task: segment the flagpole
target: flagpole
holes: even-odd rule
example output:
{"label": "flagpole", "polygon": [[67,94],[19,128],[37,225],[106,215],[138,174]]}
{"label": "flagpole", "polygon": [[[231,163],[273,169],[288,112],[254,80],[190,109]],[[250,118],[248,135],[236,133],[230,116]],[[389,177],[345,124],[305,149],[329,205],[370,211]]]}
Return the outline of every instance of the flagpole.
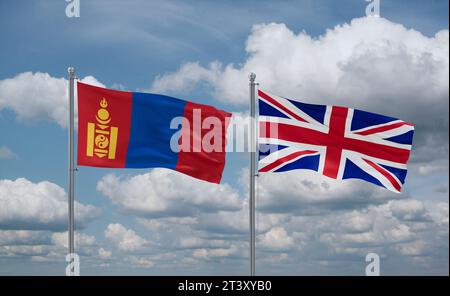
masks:
{"label": "flagpole", "polygon": [[255,276],[255,241],[256,237],[255,232],[255,153],[256,149],[255,145],[256,141],[255,136],[255,132],[256,128],[255,123],[255,103],[256,85],[255,81],[256,77],[255,73],[251,73],[249,76],[250,84],[249,83],[250,89],[250,142],[249,140],[250,161],[249,178],[250,176],[249,187],[249,203],[250,245],[250,276]]}
{"label": "flagpole", "polygon": [[68,141],[69,149],[69,167],[68,190],[68,206],[69,222],[68,220],[69,251],[71,262],[69,263],[72,267],[70,270],[70,275],[74,275],[74,265],[73,263],[75,250],[74,241],[74,178],[74,93],[75,71],[75,67],[68,67],[69,81],[69,137]]}

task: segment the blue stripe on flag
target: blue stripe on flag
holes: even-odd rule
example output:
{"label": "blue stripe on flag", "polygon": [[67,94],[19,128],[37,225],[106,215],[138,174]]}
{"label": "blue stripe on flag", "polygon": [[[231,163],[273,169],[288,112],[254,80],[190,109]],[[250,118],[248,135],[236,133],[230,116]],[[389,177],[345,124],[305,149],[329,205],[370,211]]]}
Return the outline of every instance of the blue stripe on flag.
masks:
{"label": "blue stripe on flag", "polygon": [[394,118],[369,112],[359,110],[355,109],[354,111],[352,124],[351,129],[352,130],[357,130],[368,127],[373,125],[377,125],[386,123],[397,120],[398,119]]}
{"label": "blue stripe on flag", "polygon": [[289,118],[288,116],[283,113],[265,102],[261,100],[259,100],[259,115],[262,116],[271,116],[285,118]]}
{"label": "blue stripe on flag", "polygon": [[291,100],[287,99],[298,108],[302,110],[305,113],[317,121],[323,124],[324,124],[324,120],[326,111],[326,105],[319,105],[303,103],[297,101]]}
{"label": "blue stripe on flag", "polygon": [[374,184],[384,187],[380,181],[360,168],[347,158],[343,177],[343,179],[361,179]]}
{"label": "blue stripe on flag", "polygon": [[414,131],[410,131],[400,135],[385,139],[387,140],[401,144],[403,144],[412,145],[413,139]]}
{"label": "blue stripe on flag", "polygon": [[171,136],[178,130],[170,129],[170,123],[173,118],[183,116],[186,102],[175,98],[161,95],[141,93],[133,93],[132,102],[132,110],[130,134],[127,157],[125,166],[129,168],[138,168],[161,167],[175,169],[178,159],[178,153],[172,151],[170,145]]}
{"label": "blue stripe on flag", "polygon": [[406,177],[407,173],[407,170],[396,168],[391,167],[386,165],[381,165],[380,163],[380,166],[384,168],[396,176],[403,185],[405,182]]}
{"label": "blue stripe on flag", "polygon": [[319,162],[320,158],[320,155],[314,155],[310,156],[304,156],[297,160],[288,164],[282,166],[282,167],[275,171],[276,172],[282,172],[300,169],[305,169],[309,170],[318,171]]}

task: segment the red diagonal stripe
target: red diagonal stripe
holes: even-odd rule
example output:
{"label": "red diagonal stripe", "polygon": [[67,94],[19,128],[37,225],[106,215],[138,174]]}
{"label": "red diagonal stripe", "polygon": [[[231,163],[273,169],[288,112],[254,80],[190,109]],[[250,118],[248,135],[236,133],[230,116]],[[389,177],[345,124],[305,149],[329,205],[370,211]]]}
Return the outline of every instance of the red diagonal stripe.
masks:
{"label": "red diagonal stripe", "polygon": [[364,135],[369,135],[386,131],[394,129],[405,125],[412,126],[412,125],[406,122],[399,122],[397,123],[396,123],[384,126],[374,128],[359,132],[355,132],[355,134]]}
{"label": "red diagonal stripe", "polygon": [[300,121],[307,122],[307,121],[291,111],[277,101],[272,98],[268,95],[260,90],[258,90],[258,95],[275,106],[282,110],[286,113],[290,115],[292,117]]}
{"label": "red diagonal stripe", "polygon": [[364,161],[380,173],[387,178],[392,185],[393,185],[396,190],[400,192],[401,191],[401,187],[395,178],[392,177],[391,174],[384,169],[373,162],[369,160],[365,159],[363,159]]}
{"label": "red diagonal stripe", "polygon": [[295,152],[279,159],[272,163],[259,170],[259,172],[267,172],[280,165],[291,160],[303,155],[315,153],[317,152],[315,151],[305,150],[307,151],[301,151]]}

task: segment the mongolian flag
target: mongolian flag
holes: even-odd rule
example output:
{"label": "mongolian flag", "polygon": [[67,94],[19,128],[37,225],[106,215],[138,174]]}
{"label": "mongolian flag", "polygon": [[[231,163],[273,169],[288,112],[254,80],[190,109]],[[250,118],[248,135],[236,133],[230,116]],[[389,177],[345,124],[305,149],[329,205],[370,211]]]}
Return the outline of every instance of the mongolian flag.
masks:
{"label": "mongolian flag", "polygon": [[198,104],[162,95],[154,94],[119,91],[92,86],[78,82],[78,165],[111,168],[169,168],[199,179],[215,183],[220,183],[225,161],[226,132],[231,114],[207,105]]}

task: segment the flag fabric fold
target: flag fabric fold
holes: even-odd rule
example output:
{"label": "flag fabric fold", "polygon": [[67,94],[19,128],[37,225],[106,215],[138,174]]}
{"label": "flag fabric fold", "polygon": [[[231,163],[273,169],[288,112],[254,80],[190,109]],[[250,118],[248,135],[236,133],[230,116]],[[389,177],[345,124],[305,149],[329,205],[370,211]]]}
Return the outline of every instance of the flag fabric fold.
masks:
{"label": "flag fabric fold", "polygon": [[225,162],[226,131],[231,114],[207,105],[198,104],[163,95],[145,93],[118,91],[93,86],[77,82],[78,96],[78,165],[111,168],[154,168],[158,167],[172,169],[202,180],[215,183],[220,183]]}
{"label": "flag fabric fold", "polygon": [[414,131],[414,126],[407,122],[391,117],[344,107],[308,104],[274,95],[262,90],[258,90],[259,116],[259,173],[282,172],[299,169],[305,169],[312,170],[334,179],[360,179],[386,188],[395,192],[401,192],[407,173],[407,163],[410,156]]}

